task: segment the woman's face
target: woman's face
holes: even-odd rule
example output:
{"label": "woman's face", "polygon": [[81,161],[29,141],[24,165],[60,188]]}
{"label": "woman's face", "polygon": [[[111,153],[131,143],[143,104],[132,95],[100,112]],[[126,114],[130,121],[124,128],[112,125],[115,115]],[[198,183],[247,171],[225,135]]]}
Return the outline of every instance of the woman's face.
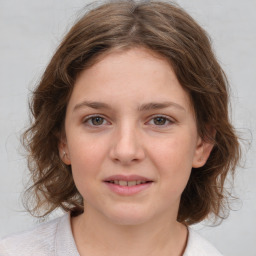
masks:
{"label": "woman's face", "polygon": [[199,138],[192,106],[188,96],[179,83],[169,63],[164,59],[148,50],[141,48],[134,48],[126,51],[113,51],[105,56],[90,68],[82,72],[75,83],[74,89],[67,107],[65,123],[65,139],[61,142],[59,147],[61,156],[66,152],[63,158],[64,163],[71,165],[75,183],[85,202],[88,212],[93,212],[99,216],[116,223],[131,225],[142,223],[165,216],[172,217],[176,221],[180,198],[189,178],[192,167],[201,167],[205,162],[210,150],[209,146]]}

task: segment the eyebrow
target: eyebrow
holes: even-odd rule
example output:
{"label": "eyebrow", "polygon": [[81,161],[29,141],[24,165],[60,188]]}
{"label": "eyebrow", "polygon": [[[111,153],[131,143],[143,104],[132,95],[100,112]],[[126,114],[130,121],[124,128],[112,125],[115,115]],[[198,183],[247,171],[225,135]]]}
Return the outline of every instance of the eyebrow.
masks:
{"label": "eyebrow", "polygon": [[170,107],[174,107],[184,111],[186,110],[180,105],[176,103],[172,102],[160,102],[162,103],[154,102],[150,102],[152,103],[147,103],[143,104],[140,106],[139,106],[138,110],[142,112],[143,111],[153,110],[162,109]]}
{"label": "eyebrow", "polygon": [[[162,109],[170,107],[174,107],[179,109],[185,111],[185,108],[178,104],[173,102],[152,102],[148,103],[145,103],[138,107],[138,111],[141,112],[145,111]],[[76,105],[75,106],[73,110],[74,111],[81,108],[86,107],[88,107],[94,109],[111,109],[111,106],[107,104],[102,102],[92,101],[84,101]]]}
{"label": "eyebrow", "polygon": [[76,105],[75,106],[73,110],[74,111],[81,108],[86,107],[88,107],[94,109],[111,109],[110,105],[107,104],[102,102],[96,102],[88,101],[84,101]]}

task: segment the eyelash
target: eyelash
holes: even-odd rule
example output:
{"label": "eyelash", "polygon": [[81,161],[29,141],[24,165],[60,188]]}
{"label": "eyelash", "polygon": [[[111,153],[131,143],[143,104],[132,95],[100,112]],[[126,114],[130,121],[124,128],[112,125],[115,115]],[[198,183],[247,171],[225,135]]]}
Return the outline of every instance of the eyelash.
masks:
{"label": "eyelash", "polygon": [[[97,118],[97,117],[101,118],[106,121],[107,120],[103,117],[99,115],[93,115],[86,117],[83,121],[83,123],[87,124],[91,119],[91,122],[93,118]],[[102,125],[97,125],[89,124],[89,126],[95,127],[100,126]]]}
{"label": "eyelash", "polygon": [[[161,118],[165,120],[165,124],[163,125],[161,125],[151,124],[156,126],[159,127],[165,127],[171,125],[175,123],[175,121],[169,117],[162,115],[158,115],[151,117],[150,121],[151,121],[157,118]],[[166,123],[167,121],[167,125]]]}
{"label": "eyelash", "polygon": [[[157,125],[153,124],[151,125],[154,125],[158,127],[165,127],[170,125],[176,122],[172,119],[166,116],[162,115],[158,115],[151,117],[151,118],[149,122],[157,118],[163,118],[165,122],[165,124],[161,125]],[[98,118],[96,117],[103,119],[103,122],[107,120],[106,119],[100,115],[92,115],[90,116],[89,116],[83,120],[83,123],[87,124],[92,127],[99,127],[105,124],[96,125],[90,124],[88,124],[90,121],[92,121],[93,118]],[[168,123],[167,125],[166,123],[167,121]]]}

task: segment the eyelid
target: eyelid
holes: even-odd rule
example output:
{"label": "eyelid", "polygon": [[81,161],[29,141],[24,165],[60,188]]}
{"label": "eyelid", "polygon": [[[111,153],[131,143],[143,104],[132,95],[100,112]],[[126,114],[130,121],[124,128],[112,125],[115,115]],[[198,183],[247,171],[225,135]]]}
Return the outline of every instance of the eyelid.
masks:
{"label": "eyelid", "polygon": [[153,124],[154,126],[159,127],[159,128],[168,126],[174,124],[172,123],[176,123],[176,120],[173,118],[172,117],[161,114],[158,114],[151,116],[149,120],[148,122],[147,120],[147,123],[151,121],[155,118],[160,117],[164,118],[169,122],[168,124],[160,125],[155,125]]}
{"label": "eyelid", "polygon": [[[166,115],[160,114],[156,114],[152,116],[151,115],[148,121],[145,123],[148,123],[153,120],[153,119],[158,117],[166,119],[166,121],[169,123],[162,125],[158,125],[152,124],[152,126],[155,126],[161,128],[171,125],[177,122],[174,118]],[[91,114],[93,115],[89,115],[84,118],[83,117],[82,123],[86,123],[91,127],[97,127],[99,128],[107,124],[96,125],[88,124],[88,122],[91,118],[95,117],[99,117],[104,119],[108,124],[111,124],[104,115],[100,114]]]}
{"label": "eyelid", "polygon": [[[84,118],[83,117],[82,123],[88,123],[89,120],[94,117],[99,117],[105,120],[106,122],[110,123],[105,116],[104,116],[100,114],[91,114],[93,115],[89,115]],[[105,124],[97,125],[99,126],[95,125],[91,125],[91,124],[87,126],[96,127],[100,127],[104,125]]]}

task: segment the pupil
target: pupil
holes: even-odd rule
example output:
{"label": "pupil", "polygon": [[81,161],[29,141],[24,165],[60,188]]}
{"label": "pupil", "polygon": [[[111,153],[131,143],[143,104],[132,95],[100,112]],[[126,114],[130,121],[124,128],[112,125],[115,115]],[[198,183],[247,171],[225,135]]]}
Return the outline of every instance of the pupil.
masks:
{"label": "pupil", "polygon": [[99,117],[96,117],[92,118],[92,123],[95,125],[101,125],[103,122],[103,118]]}
{"label": "pupil", "polygon": [[154,117],[155,124],[158,125],[164,125],[166,120],[166,118],[160,117],[156,117],[155,119]]}

